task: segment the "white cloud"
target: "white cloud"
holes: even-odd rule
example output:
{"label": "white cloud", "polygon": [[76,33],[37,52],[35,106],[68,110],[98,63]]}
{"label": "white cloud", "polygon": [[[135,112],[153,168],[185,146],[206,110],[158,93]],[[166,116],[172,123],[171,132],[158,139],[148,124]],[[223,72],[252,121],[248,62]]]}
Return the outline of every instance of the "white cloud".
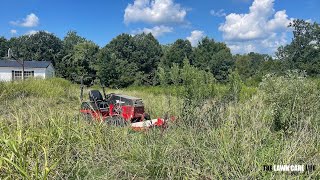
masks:
{"label": "white cloud", "polygon": [[[41,31],[35,30],[31,30],[27,32],[24,34],[30,36],[38,33]],[[44,32],[48,33],[52,33],[50,32],[45,30]]]}
{"label": "white cloud", "polygon": [[12,35],[16,35],[17,34],[17,30],[13,29],[11,29],[10,32]]}
{"label": "white cloud", "polygon": [[193,31],[192,31],[190,36],[186,38],[186,39],[190,41],[192,46],[194,47],[198,45],[198,42],[202,40],[205,36],[204,32],[203,31],[195,30]]}
{"label": "white cloud", "polygon": [[211,10],[210,13],[212,16],[221,17],[225,17],[226,15],[225,11],[223,10],[225,9],[221,9],[217,11],[213,10]]}
{"label": "white cloud", "polygon": [[306,19],[308,20],[304,20],[309,23],[313,23],[314,21],[311,19]]}
{"label": "white cloud", "polygon": [[288,28],[287,27],[292,20],[293,22],[293,19],[288,19],[288,15],[287,15],[285,10],[280,11],[276,12],[275,16],[274,14],[274,19],[269,20],[267,23],[267,29],[272,31],[284,29],[284,30]]}
{"label": "white cloud", "polygon": [[234,53],[247,53],[251,51],[261,52],[268,53],[273,53],[279,45],[284,45],[287,41],[287,33],[288,29],[287,27],[293,19],[288,17],[285,10],[275,12],[274,8],[274,0],[254,0],[247,14],[240,14],[232,13],[226,16],[226,21],[220,25],[219,30],[223,33],[223,37],[227,42],[229,46]]}
{"label": "white cloud", "polygon": [[33,13],[32,13],[28,15],[27,14],[26,18],[21,21],[20,20],[16,21],[12,21],[10,22],[13,26],[14,25],[25,27],[34,27],[38,26],[39,22],[39,18]]}
{"label": "white cloud", "polygon": [[245,53],[256,52],[269,54],[273,54],[277,49],[279,46],[284,45],[288,43],[287,38],[287,32],[283,32],[279,34],[275,33],[271,34],[268,38],[261,40],[260,39],[256,40],[244,41],[239,41],[227,42],[228,47],[230,48],[233,53],[237,53],[241,54]]}
{"label": "white cloud", "polygon": [[134,0],[134,4],[128,4],[128,5],[125,10],[124,18],[124,22],[127,24],[137,22],[142,22],[154,24],[163,24],[178,23],[182,23],[186,20],[185,19],[187,12],[187,10],[181,7],[180,4],[174,3],[174,0]]}
{"label": "white cloud", "polygon": [[156,26],[152,28],[146,28],[140,29],[133,31],[133,34],[139,34],[144,33],[149,34],[147,33],[152,33],[153,36],[156,37],[162,36],[163,34],[172,32],[173,30],[173,28],[171,27],[160,25],[162,26]]}
{"label": "white cloud", "polygon": [[29,35],[30,36],[35,34],[39,32],[40,31],[32,30],[31,30],[27,32],[26,31],[25,35]]}

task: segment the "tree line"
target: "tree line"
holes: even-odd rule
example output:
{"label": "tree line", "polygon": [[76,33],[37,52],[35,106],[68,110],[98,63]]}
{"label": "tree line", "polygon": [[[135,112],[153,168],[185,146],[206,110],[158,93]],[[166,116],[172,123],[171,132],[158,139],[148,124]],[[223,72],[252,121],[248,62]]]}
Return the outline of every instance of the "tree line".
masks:
{"label": "tree line", "polygon": [[[295,20],[289,25],[293,30],[293,35],[292,42],[288,45],[279,47],[274,58],[266,54],[253,53],[232,55],[230,50],[224,42],[217,42],[213,39],[207,37],[201,40],[196,47],[192,47],[188,40],[178,39],[174,43],[167,45],[161,45],[158,41],[151,33],[134,35],[125,34],[121,34],[114,38],[104,47],[100,47],[92,41],[80,36],[74,31],[69,31],[62,40],[50,32],[41,31],[32,35],[25,35],[8,39],[0,36],[0,57],[6,58],[8,48],[11,48],[14,56],[24,60],[51,61],[55,67],[57,76],[72,80],[74,74],[79,76],[87,74],[96,74],[102,77],[105,84],[109,87],[117,88],[126,87],[133,85],[157,85],[162,81],[166,81],[167,84],[177,84],[182,83],[183,79],[173,76],[180,76],[185,67],[191,66],[196,69],[206,74],[210,74],[216,81],[224,83],[229,81],[229,74],[234,71],[237,72],[243,81],[249,84],[255,84],[261,81],[262,77],[268,73],[282,73],[290,69],[296,69],[305,71],[310,76],[320,76],[320,45],[319,47],[320,29],[319,24],[315,22],[311,23],[303,20]],[[164,78],[163,74],[169,74],[170,77]]]}

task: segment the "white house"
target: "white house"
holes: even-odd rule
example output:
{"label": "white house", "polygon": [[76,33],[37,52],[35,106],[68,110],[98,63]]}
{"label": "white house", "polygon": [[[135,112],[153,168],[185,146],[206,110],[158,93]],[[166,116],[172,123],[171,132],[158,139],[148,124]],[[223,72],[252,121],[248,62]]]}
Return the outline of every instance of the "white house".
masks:
{"label": "white house", "polygon": [[[54,77],[55,73],[54,67],[50,61],[24,61],[24,78],[26,79],[30,77],[34,77],[47,78]],[[0,60],[0,81],[9,81],[22,79],[22,65],[18,62],[14,60]]]}

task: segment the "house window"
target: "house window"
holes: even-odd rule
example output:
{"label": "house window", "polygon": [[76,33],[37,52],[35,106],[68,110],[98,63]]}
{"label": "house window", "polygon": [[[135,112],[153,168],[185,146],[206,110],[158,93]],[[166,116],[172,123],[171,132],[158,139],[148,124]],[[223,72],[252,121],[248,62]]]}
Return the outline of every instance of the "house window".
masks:
{"label": "house window", "polygon": [[22,71],[13,71],[13,80],[21,80],[22,78]]}
{"label": "house window", "polygon": [[30,77],[34,77],[34,71],[25,71],[24,74],[24,78],[26,79]]}
{"label": "house window", "polygon": [[[13,73],[13,80],[21,80],[22,78],[22,71],[13,71],[12,75]],[[26,79],[32,77],[34,77],[34,71],[24,71],[24,78]]]}

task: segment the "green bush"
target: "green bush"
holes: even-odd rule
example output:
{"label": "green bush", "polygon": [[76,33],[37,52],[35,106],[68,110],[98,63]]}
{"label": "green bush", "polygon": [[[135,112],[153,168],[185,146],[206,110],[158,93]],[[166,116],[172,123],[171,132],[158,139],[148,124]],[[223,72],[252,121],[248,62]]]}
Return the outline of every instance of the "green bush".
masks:
{"label": "green bush", "polygon": [[246,101],[251,98],[255,95],[257,94],[257,89],[256,87],[252,87],[243,85],[241,89],[240,96],[239,98],[241,99],[239,100],[243,102]]}
{"label": "green bush", "polygon": [[181,94],[186,98],[186,100],[192,101],[196,103],[203,101],[210,97],[214,97],[214,84],[215,80],[213,76],[210,72],[203,71],[196,68],[191,65],[190,65],[188,61],[184,61],[184,65],[182,69],[180,74],[182,81],[182,90]]}
{"label": "green bush", "polygon": [[278,77],[274,75],[266,75],[260,85],[260,89],[265,93],[264,100],[272,109],[272,112],[275,130],[282,130],[286,133],[293,131],[297,131],[306,128],[310,128],[316,125],[319,121],[319,117],[320,101],[319,103],[320,95],[319,90],[315,82],[307,78],[304,74],[292,71],[283,76]]}
{"label": "green bush", "polygon": [[238,73],[237,72],[233,72],[229,74],[229,85],[230,85],[228,97],[227,98],[232,101],[238,102],[240,99],[240,94],[242,89],[243,83]]}

